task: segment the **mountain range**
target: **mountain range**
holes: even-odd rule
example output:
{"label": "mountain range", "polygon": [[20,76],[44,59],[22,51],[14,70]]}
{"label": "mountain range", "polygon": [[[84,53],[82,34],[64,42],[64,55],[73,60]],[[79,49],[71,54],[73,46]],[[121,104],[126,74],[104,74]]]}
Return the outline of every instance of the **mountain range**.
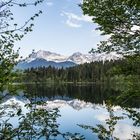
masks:
{"label": "mountain range", "polygon": [[23,60],[22,60],[17,64],[16,69],[25,69],[33,67],[41,67],[45,66],[46,67],[51,66],[57,68],[62,68],[72,67],[81,64],[88,63],[96,61],[102,61],[104,62],[108,60],[108,61],[113,60],[121,59],[122,57],[123,56],[114,52],[109,53],[93,54],[83,54],[79,52],[73,53],[72,55],[68,56],[66,56],[52,52],[48,51],[40,50],[36,52],[32,52],[28,57]]}

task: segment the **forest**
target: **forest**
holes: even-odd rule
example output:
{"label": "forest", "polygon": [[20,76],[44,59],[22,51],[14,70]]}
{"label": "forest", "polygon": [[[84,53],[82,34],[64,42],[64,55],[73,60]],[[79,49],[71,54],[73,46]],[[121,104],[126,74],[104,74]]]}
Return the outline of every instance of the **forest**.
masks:
{"label": "forest", "polygon": [[63,68],[55,68],[50,66],[48,67],[40,67],[27,69],[21,72],[22,71],[17,72],[19,73],[19,77],[18,74],[13,78],[14,82],[22,82],[26,83],[35,82],[73,82],[73,83],[80,82],[90,82],[101,83],[106,82],[112,80],[112,81],[116,81],[119,79],[129,77],[134,77],[138,79],[140,75],[140,56],[138,55],[134,55],[132,56],[127,56],[126,58],[118,60],[114,60],[102,62],[103,61],[97,62],[86,63],[84,64],[78,65],[74,67],[70,67],[65,69]]}

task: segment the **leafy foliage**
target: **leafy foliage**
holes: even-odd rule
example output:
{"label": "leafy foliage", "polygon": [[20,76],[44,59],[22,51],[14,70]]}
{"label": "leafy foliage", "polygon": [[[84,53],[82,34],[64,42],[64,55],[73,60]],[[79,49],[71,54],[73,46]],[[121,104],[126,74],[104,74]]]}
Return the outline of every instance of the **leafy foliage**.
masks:
{"label": "leafy foliage", "polygon": [[134,123],[133,124],[134,126],[138,126],[139,128],[140,124],[140,112],[137,111],[137,110],[129,108],[125,108],[125,109],[127,112],[127,114],[126,115],[133,120]]}
{"label": "leafy foliage", "polygon": [[40,109],[34,108],[28,113],[24,116],[20,117],[21,121],[19,124],[17,135],[18,139],[39,139],[43,137],[46,137],[44,138],[49,139],[54,136],[54,137],[61,133],[58,131],[58,127],[59,125],[56,121],[57,117],[59,117],[58,113],[58,109],[53,109],[55,110],[48,111],[45,109]]}
{"label": "leafy foliage", "polygon": [[83,11],[83,13],[88,15],[92,17],[93,22],[98,24],[99,27],[96,29],[101,31],[103,36],[104,35],[109,35],[109,39],[106,41],[101,41],[97,50],[99,52],[105,52],[116,51],[120,53],[124,53],[124,54],[132,52],[132,51],[139,54],[140,52],[140,1],[138,0],[83,0],[83,3],[80,5]]}
{"label": "leafy foliage", "polygon": [[18,53],[19,50],[15,51],[13,49],[15,42],[20,41],[27,33],[32,31],[32,26],[33,28],[34,24],[30,22],[35,19],[37,17],[43,12],[41,11],[40,11],[27,20],[22,26],[18,26],[18,24],[16,23],[14,23],[14,15],[10,9],[16,5],[17,5],[20,7],[25,7],[31,5],[35,5],[35,6],[40,3],[44,1],[43,0],[39,0],[32,2],[34,3],[28,3],[28,2],[21,4],[23,3],[17,3],[16,0],[10,0],[8,1],[0,1],[0,90],[2,91],[5,85],[9,83],[10,83],[12,75],[12,71],[15,64],[17,63]]}

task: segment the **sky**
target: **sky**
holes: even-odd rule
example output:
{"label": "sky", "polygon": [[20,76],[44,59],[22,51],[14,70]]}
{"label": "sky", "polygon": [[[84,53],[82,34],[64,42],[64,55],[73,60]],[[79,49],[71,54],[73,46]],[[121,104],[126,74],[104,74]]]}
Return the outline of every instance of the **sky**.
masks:
{"label": "sky", "polygon": [[77,5],[79,4],[81,0],[46,0],[45,2],[41,4],[36,7],[32,6],[30,6],[26,8],[22,8],[14,7],[13,11],[15,19],[15,23],[16,21],[20,26],[36,12],[41,9],[43,12],[34,22],[35,25],[32,32],[28,34],[19,42],[15,44],[15,50],[20,47],[20,55],[24,57],[26,57],[31,53],[33,49],[36,51],[40,50],[44,50],[54,52],[65,55],[70,55],[74,53],[75,52],[80,52],[86,54],[93,48],[97,48],[96,47],[99,42],[99,41],[104,39],[105,38],[100,35],[100,32],[95,30],[97,26],[96,24],[92,22],[91,17],[86,16],[88,15],[83,15],[81,8]]}

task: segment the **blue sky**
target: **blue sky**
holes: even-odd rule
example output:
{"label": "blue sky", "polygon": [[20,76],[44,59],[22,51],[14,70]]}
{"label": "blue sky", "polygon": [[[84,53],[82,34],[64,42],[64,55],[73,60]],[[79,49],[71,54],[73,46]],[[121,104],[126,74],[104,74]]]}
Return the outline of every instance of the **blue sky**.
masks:
{"label": "blue sky", "polygon": [[91,18],[92,17],[84,16],[82,13],[82,11],[78,5],[80,2],[80,0],[48,0],[43,3],[37,7],[31,6],[27,8],[22,8],[14,7],[14,9],[13,9],[16,22],[17,22],[22,25],[26,19],[30,18],[34,13],[41,9],[43,12],[43,14],[35,20],[34,24],[35,24],[33,32],[29,33],[23,40],[17,43],[16,42],[15,48],[16,50],[19,46],[20,48],[20,54],[24,57],[28,56],[28,54],[32,52],[33,48],[35,51],[42,50],[50,51],[66,55],[70,55],[75,52],[77,52],[88,53],[91,49],[92,48],[96,48],[97,44],[101,40],[105,38],[101,36],[100,35],[99,31],[94,31],[97,26],[96,24],[92,23]]}

